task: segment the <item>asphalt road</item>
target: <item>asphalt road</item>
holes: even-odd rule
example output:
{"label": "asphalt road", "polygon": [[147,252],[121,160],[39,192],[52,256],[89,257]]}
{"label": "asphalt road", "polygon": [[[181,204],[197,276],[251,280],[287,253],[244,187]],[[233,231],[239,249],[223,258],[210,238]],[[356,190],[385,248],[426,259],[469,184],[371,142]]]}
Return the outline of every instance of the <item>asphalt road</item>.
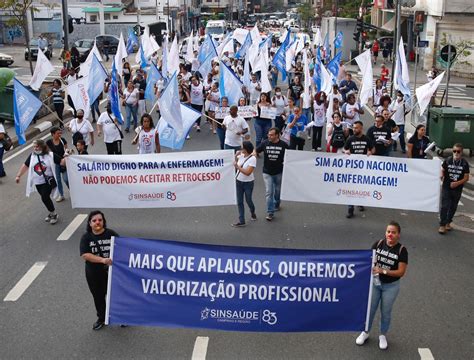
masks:
{"label": "asphalt road", "polygon": [[[419,349],[429,349],[435,359],[471,359],[474,353],[472,308],[474,304],[472,279],[474,248],[472,234],[454,230],[445,237],[437,234],[437,214],[430,213],[370,208],[349,220],[345,218],[346,206],[283,202],[282,209],[271,224],[265,221],[264,185],[261,175],[262,160],[258,161],[254,194],[258,220],[243,228],[234,229],[229,225],[237,219],[237,206],[173,209],[105,209],[109,227],[125,236],[166,239],[199,243],[305,249],[365,249],[383,236],[386,223],[394,218],[402,225],[402,242],[409,250],[409,264],[394,310],[391,330],[388,337],[389,349],[383,353],[378,348],[378,326],[374,326],[371,338],[363,348],[355,345],[356,333],[285,333],[279,334],[226,332],[186,329],[134,327],[125,328],[107,327],[98,332],[92,331],[91,327],[96,318],[92,299],[85,280],[83,260],[79,256],[79,240],[85,229],[84,221],[66,242],[55,240],[78,214],[87,214],[90,209],[71,209],[69,199],[56,205],[61,219],[53,226],[42,221],[47,213],[37,194],[25,198],[25,177],[19,186],[14,183],[14,175],[30,152],[26,151],[15,157],[16,151],[6,156],[7,177],[0,184],[1,224],[0,243],[0,299],[4,298],[36,262],[48,262],[43,270],[17,301],[0,301],[0,359],[124,358],[198,359],[195,345],[197,337],[208,337],[207,359],[378,359],[382,356],[387,359],[420,359]],[[193,132],[183,151],[218,149],[218,138],[204,125],[201,133]],[[124,153],[136,153],[130,142],[132,134],[125,134]],[[90,153],[105,153],[104,142],[100,139]],[[466,207],[472,207],[472,202],[464,201]]]}

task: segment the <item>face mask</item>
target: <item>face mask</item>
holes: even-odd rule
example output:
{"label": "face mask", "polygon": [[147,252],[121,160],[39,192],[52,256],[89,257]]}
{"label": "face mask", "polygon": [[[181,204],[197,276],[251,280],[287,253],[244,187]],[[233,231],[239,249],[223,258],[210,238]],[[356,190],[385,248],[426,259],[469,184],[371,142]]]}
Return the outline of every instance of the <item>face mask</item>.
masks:
{"label": "face mask", "polygon": [[399,101],[403,100],[403,97],[401,96],[397,96],[397,98]]}
{"label": "face mask", "polygon": [[276,96],[280,96],[283,94],[280,92],[276,92],[276,94],[275,92]]}
{"label": "face mask", "polygon": [[34,154],[37,155],[41,155],[42,153],[42,151],[40,150],[34,150]]}

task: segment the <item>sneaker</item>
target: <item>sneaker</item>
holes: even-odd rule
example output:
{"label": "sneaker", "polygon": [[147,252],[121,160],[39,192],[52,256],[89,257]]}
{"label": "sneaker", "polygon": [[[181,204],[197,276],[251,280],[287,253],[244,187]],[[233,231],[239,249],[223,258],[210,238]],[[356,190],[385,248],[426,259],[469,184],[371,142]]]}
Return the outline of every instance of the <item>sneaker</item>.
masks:
{"label": "sneaker", "polygon": [[256,214],[251,214],[251,219],[252,221],[256,221],[257,219],[257,218]]}
{"label": "sneaker", "polygon": [[201,131],[200,126],[197,126],[196,129],[197,132],[200,132]]}
{"label": "sneaker", "polygon": [[451,223],[449,223],[445,225],[445,230],[447,231],[451,231],[452,230]]}
{"label": "sneaker", "polygon": [[360,212],[361,210],[361,212],[365,211],[365,210],[364,206],[360,206],[358,208]]}
{"label": "sneaker", "polygon": [[446,227],[444,226],[440,226],[438,230],[439,234],[445,234],[446,232]]}
{"label": "sneaker", "polygon": [[186,138],[188,140],[191,138],[190,135],[187,135]]}
{"label": "sneaker", "polygon": [[322,151],[322,149],[323,148],[319,147],[318,146],[317,151]]}
{"label": "sneaker", "polygon": [[388,346],[387,340],[385,336],[384,335],[380,335],[379,338],[379,348],[382,350],[386,350]]}
{"label": "sneaker", "polygon": [[52,214],[48,214],[48,215],[44,220],[44,221],[49,223],[51,219]]}
{"label": "sneaker", "polygon": [[360,346],[364,344],[365,342],[369,337],[369,333],[362,331],[360,335],[358,336],[356,340],[356,344]]}
{"label": "sneaker", "polygon": [[246,225],[245,222],[239,222],[231,224],[232,227],[244,227]]}
{"label": "sneaker", "polygon": [[311,140],[312,138],[309,134],[307,137],[308,140]]}
{"label": "sneaker", "polygon": [[126,128],[125,131],[127,133],[129,133],[129,128]]}
{"label": "sneaker", "polygon": [[216,130],[213,130],[213,134],[216,134],[217,133]]}
{"label": "sneaker", "polygon": [[99,330],[103,328],[105,324],[103,321],[99,320],[97,320],[93,325],[92,329],[95,330]]}
{"label": "sneaker", "polygon": [[57,202],[61,202],[65,200],[64,196],[60,195],[54,200]]}
{"label": "sneaker", "polygon": [[53,225],[56,224],[58,221],[58,215],[56,214],[52,215],[51,214],[49,223]]}
{"label": "sneaker", "polygon": [[266,219],[268,221],[272,221],[274,217],[274,215],[272,214],[267,214]]}
{"label": "sneaker", "polygon": [[346,214],[346,218],[350,219],[350,218],[354,217],[354,213],[353,212],[349,212]]}

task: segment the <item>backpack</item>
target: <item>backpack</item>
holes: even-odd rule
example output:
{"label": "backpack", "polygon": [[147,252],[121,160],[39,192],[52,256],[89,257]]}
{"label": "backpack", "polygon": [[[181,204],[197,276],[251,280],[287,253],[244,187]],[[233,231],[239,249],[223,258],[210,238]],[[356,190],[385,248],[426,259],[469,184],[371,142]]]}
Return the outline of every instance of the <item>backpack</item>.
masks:
{"label": "backpack", "polygon": [[1,142],[5,151],[9,151],[13,146],[13,144],[12,140],[6,131],[4,134],[4,138]]}
{"label": "backpack", "polygon": [[338,127],[334,127],[334,128],[331,139],[331,145],[336,148],[340,148],[344,147],[345,143],[345,138],[343,128],[344,127],[340,126]]}

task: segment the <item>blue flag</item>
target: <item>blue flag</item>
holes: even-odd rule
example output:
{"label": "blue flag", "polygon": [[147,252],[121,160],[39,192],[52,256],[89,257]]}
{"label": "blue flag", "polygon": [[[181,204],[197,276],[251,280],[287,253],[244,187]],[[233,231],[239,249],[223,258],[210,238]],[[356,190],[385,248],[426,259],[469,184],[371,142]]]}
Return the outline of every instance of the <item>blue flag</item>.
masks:
{"label": "blue flag", "polygon": [[147,61],[147,60],[144,53],[143,46],[140,46],[140,68],[144,69],[145,68],[148,66]]}
{"label": "blue flag", "polygon": [[183,124],[183,135],[180,136],[175,129],[168,124],[164,118],[161,118],[158,125],[158,129],[160,142],[160,145],[175,150],[181,150],[184,144],[186,136],[183,136],[188,133],[193,125],[196,121],[202,114],[194,109],[183,104],[180,104],[181,113]]}
{"label": "blue flag", "polygon": [[162,55],[162,61],[161,72],[165,78],[166,79],[168,79],[168,42],[167,38],[163,40]]}
{"label": "blue flag", "polygon": [[342,47],[343,43],[343,35],[342,31],[339,31],[334,41],[335,48],[336,50]]}
{"label": "blue flag", "polygon": [[288,31],[285,39],[278,50],[273,58],[272,63],[278,70],[282,75],[282,81],[286,80],[287,75],[286,68],[286,51],[289,45],[290,41],[290,31]]}
{"label": "blue flag", "polygon": [[214,42],[209,33],[206,37],[199,50],[198,57],[199,62],[202,64],[210,54],[212,54],[212,58],[217,57],[217,52],[215,47]]}
{"label": "blue flag", "polygon": [[107,73],[98,59],[94,53],[93,57],[89,71],[89,82],[88,89],[89,103],[93,104],[94,102],[99,96],[102,92],[104,87],[104,83],[107,77]]}
{"label": "blue flag", "polygon": [[249,31],[242,45],[239,49],[235,55],[236,60],[237,59],[239,59],[243,58],[250,47],[252,43],[251,35]]}
{"label": "blue flag", "polygon": [[177,76],[176,72],[175,72],[168,83],[165,88],[162,92],[158,100],[161,116],[177,133],[180,138],[183,134],[185,135],[182,117],[180,109],[180,102],[178,88]]}
{"label": "blue flag", "polygon": [[342,55],[342,51],[341,51],[328,63],[326,67],[329,72],[335,77],[333,78],[337,78],[339,71],[339,66],[341,59]]}
{"label": "blue flag", "polygon": [[161,74],[157,68],[155,64],[151,63],[149,70],[147,73],[146,85],[145,94],[145,99],[150,101],[154,101],[155,99],[155,85],[157,81],[163,78]]}
{"label": "blue flag", "polygon": [[128,55],[129,54],[133,53],[134,47],[137,46],[138,48],[139,43],[138,39],[134,32],[132,28],[129,28],[128,31],[127,50]]}
{"label": "blue flag", "polygon": [[313,79],[317,88],[318,91],[321,91],[321,76],[322,78],[321,71],[321,65],[322,67],[321,58],[320,47],[317,48],[316,61],[314,69]]}
{"label": "blue flag", "polygon": [[118,83],[117,70],[115,66],[115,62],[113,62],[111,77],[111,84],[109,89],[110,93],[110,99],[111,109],[113,114],[117,119],[117,120],[121,125],[123,122],[123,118],[120,109],[119,95],[118,88]]}
{"label": "blue flag", "polygon": [[42,106],[42,102],[25,87],[21,82],[14,78],[14,99],[13,104],[15,129],[18,137],[18,141],[20,145],[26,143],[25,130],[27,129],[34,117]]}
{"label": "blue flag", "polygon": [[220,60],[219,79],[219,86],[220,94],[221,98],[225,96],[228,98],[228,102],[230,106],[234,105],[238,105],[239,99],[244,96],[242,89],[242,83],[232,70]]}
{"label": "blue flag", "polygon": [[270,34],[268,37],[259,44],[259,49],[260,49],[265,45],[267,45],[267,48],[270,49],[271,47],[273,34]]}
{"label": "blue flag", "polygon": [[197,71],[201,74],[201,77],[205,80],[206,80],[209,73],[211,72],[212,68],[212,59],[214,58],[213,54],[209,54],[208,56],[200,66]]}

